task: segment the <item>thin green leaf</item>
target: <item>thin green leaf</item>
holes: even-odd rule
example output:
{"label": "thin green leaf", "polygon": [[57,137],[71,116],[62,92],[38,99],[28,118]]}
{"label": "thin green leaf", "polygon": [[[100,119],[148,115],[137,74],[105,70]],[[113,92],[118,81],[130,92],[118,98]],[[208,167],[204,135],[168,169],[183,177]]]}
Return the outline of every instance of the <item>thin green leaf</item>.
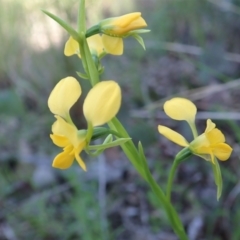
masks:
{"label": "thin green leaf", "polygon": [[217,187],[217,199],[218,201],[220,197],[222,192],[222,177],[220,167],[217,159],[215,157],[214,162],[215,164],[212,163],[212,165],[214,176],[215,183]]}
{"label": "thin green leaf", "polygon": [[111,143],[113,141],[113,137],[112,134],[109,134],[106,138],[103,143],[103,145],[106,144]]}
{"label": "thin green leaf", "polygon": [[79,77],[85,79],[89,79],[88,75],[84,73],[83,73],[76,71],[78,72],[76,72]]}
{"label": "thin green leaf", "polygon": [[106,149],[112,147],[118,146],[127,142],[128,141],[132,139],[130,138],[120,138],[116,140],[111,142],[99,145],[89,145],[88,148],[90,150],[97,150]]}
{"label": "thin green leaf", "polygon": [[74,30],[70,25],[60,18],[49,12],[45,10],[42,10],[44,13],[54,20],[66,30],[76,41],[79,41],[79,36],[77,32],[77,31]]}
{"label": "thin green leaf", "polygon": [[95,157],[102,153],[104,150],[105,149],[99,149],[101,150],[97,150],[94,152],[86,151],[90,156]]}
{"label": "thin green leaf", "polygon": [[134,30],[130,32],[134,34],[138,34],[147,33],[151,31],[152,30],[146,29],[137,29],[139,30]]}
{"label": "thin green leaf", "polygon": [[142,37],[137,34],[135,34],[131,36],[134,37],[139,43],[143,48],[145,50],[146,50],[144,42],[142,38]]}
{"label": "thin green leaf", "polygon": [[91,140],[95,140],[101,138],[101,137],[105,137],[107,134],[111,134],[119,138],[123,137],[117,132],[113,130],[103,127],[95,127],[94,130]]}

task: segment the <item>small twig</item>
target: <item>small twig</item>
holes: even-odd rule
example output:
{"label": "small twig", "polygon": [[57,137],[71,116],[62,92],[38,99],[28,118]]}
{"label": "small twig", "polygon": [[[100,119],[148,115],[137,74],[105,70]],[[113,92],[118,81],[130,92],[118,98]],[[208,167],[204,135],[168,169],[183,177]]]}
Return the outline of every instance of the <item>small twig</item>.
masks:
{"label": "small twig", "polygon": [[[145,107],[141,110],[134,110],[130,111],[130,115],[131,117],[148,119],[149,117],[149,108],[151,111],[160,108],[161,108],[166,100],[173,97],[183,97],[188,98],[192,100],[198,100],[217,93],[231,89],[235,89],[239,87],[240,87],[240,79],[236,79],[231,81],[224,84],[215,84],[210,86],[198,88],[197,89],[189,90],[170,96],[169,97],[153,103]],[[226,113],[222,112],[206,112],[202,111],[197,114],[197,119],[206,119],[208,118],[220,120],[224,119],[225,120],[240,120],[240,113],[236,112],[230,112]],[[155,113],[155,118],[159,119],[163,119],[167,118],[166,114],[161,111],[157,111],[159,112]]]}
{"label": "small twig", "polygon": [[99,184],[98,193],[98,197],[100,209],[100,217],[101,221],[100,223],[102,232],[102,236],[107,240],[108,238],[107,224],[106,207],[106,160],[104,155],[103,153],[98,156],[98,176]]}
{"label": "small twig", "polygon": [[[211,112],[205,111],[207,112],[198,112],[197,117],[195,118],[200,119],[209,119],[207,118],[218,120],[240,120],[240,113],[234,112],[226,112],[228,113],[222,112]],[[134,118],[149,119],[150,117],[147,110],[133,110],[131,111],[130,112],[130,116]],[[159,111],[155,114],[155,118],[158,119],[169,119],[169,118],[163,111]]]}
{"label": "small twig", "polygon": [[225,0],[207,0],[211,3],[217,6],[221,9],[225,11],[231,12],[236,14],[240,14],[240,8],[237,6],[233,4],[229,1]]}
{"label": "small twig", "polygon": [[[163,42],[147,41],[146,44],[148,48],[155,48],[153,49],[160,48],[169,51],[170,51],[187,54],[199,56],[203,54],[204,53],[204,49],[201,48],[201,47],[183,44],[179,43]],[[224,56],[224,59],[228,61],[239,63],[240,63],[240,54],[234,53],[226,52]]]}
{"label": "small twig", "polygon": [[[239,87],[240,87],[240,79],[236,79],[223,84],[216,84],[204,87],[194,89],[183,91],[179,93],[169,96],[168,97],[155,102],[143,108],[145,110],[151,111],[157,109],[157,108],[161,108],[166,100],[171,98],[174,97],[182,97],[187,98],[194,101],[205,98],[210,95],[211,95],[224,91],[231,89],[235,89]],[[136,115],[136,111],[134,111],[135,113]]]}
{"label": "small twig", "polygon": [[4,223],[2,225],[1,223],[0,229],[2,233],[7,240],[18,240],[18,239],[15,234],[13,229],[9,224],[5,223]]}
{"label": "small twig", "polygon": [[233,204],[238,195],[240,195],[240,181],[231,191],[228,196],[225,202],[225,207],[226,205],[229,209]]}

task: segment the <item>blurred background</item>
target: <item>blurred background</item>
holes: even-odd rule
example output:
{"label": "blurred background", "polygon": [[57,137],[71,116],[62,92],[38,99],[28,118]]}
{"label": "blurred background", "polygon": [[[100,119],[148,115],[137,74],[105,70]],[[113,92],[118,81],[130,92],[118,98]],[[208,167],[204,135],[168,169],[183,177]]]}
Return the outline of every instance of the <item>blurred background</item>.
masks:
{"label": "blurred background", "polygon": [[[60,151],[51,141],[49,136],[54,119],[47,106],[48,96],[55,84],[61,79],[69,75],[77,77],[75,72],[82,69],[76,56],[66,58],[63,54],[64,45],[68,37],[67,33],[56,23],[42,13],[41,9],[47,10],[59,16],[76,27],[78,0],[0,0],[0,197],[0,240],[94,240],[177,240],[170,227],[166,215],[149,188],[136,172],[119,148],[110,149],[95,159],[84,156],[88,170],[86,174],[75,164],[65,172],[51,168],[53,157]],[[228,161],[220,163],[223,177],[223,193],[220,200],[216,201],[216,192],[211,165],[202,159],[194,157],[181,164],[176,176],[173,197],[173,201],[182,219],[190,240],[240,240],[240,181],[239,148],[240,134],[240,0],[111,0],[86,0],[87,12],[87,23],[89,27],[103,18],[115,16],[140,10],[151,32],[141,36],[145,39],[146,51],[133,39],[125,39],[125,50],[122,56],[108,56],[104,58],[103,64],[106,70],[101,79],[113,79],[119,82],[123,90],[123,98],[121,110],[118,115],[135,142],[142,141],[148,158],[148,163],[155,178],[164,189],[169,169],[175,155],[181,148],[168,141],[157,133],[157,125],[161,124],[172,128],[191,140],[191,131],[185,122],[172,121],[162,112],[162,106],[165,100],[175,96],[190,98],[198,107],[197,127],[200,133],[204,131],[207,118],[211,118],[224,133],[227,141],[235,150]],[[83,96],[72,110],[73,120],[79,128],[85,128],[86,124],[81,108]],[[80,80],[85,96],[89,88],[87,80]]]}

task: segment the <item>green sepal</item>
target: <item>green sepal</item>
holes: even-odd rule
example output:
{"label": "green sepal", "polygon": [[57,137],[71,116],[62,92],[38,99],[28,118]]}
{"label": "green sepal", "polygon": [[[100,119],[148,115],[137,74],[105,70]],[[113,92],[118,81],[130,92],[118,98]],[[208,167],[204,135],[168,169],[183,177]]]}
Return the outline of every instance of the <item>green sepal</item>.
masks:
{"label": "green sepal", "polygon": [[222,192],[222,179],[221,170],[217,159],[214,156],[214,163],[211,163],[213,170],[215,183],[217,187],[217,199],[218,201],[220,197]]}
{"label": "green sepal", "polygon": [[142,38],[143,37],[141,37],[137,34],[132,34],[134,35],[130,35],[135,38],[143,48],[145,50],[146,50],[144,42]]}
{"label": "green sepal", "polygon": [[177,163],[178,164],[179,164],[184,161],[188,159],[186,158],[188,158],[193,155],[193,154],[190,148],[188,147],[183,148],[179,153],[178,151],[178,153],[175,158],[175,159]]}
{"label": "green sepal", "polygon": [[[94,152],[90,152],[93,150],[89,148],[89,145],[86,150],[86,151],[90,156],[95,157],[102,153],[105,149],[106,148],[102,149],[98,149]],[[109,134],[104,141],[103,144],[107,144],[112,142],[113,138],[112,134]]]}
{"label": "green sepal", "polygon": [[131,31],[129,35],[139,34],[146,33],[150,32],[152,30],[146,29],[137,29],[139,30],[135,30]]}
{"label": "green sepal", "polygon": [[105,137],[108,133],[109,135],[109,129],[102,127],[95,127],[94,130],[92,137],[91,141],[92,140],[95,140],[100,138],[103,137]]}
{"label": "green sepal", "polygon": [[66,30],[76,41],[79,41],[79,35],[70,25],[60,18],[49,12],[45,10],[42,10],[42,12],[43,12],[47,15],[54,20]]}
{"label": "green sepal", "polygon": [[121,135],[117,132],[108,128],[100,127],[95,127],[93,131],[93,134],[91,140],[95,140],[106,136],[107,134],[111,134],[117,137],[121,138]]}
{"label": "green sepal", "polygon": [[92,157],[95,157],[102,153],[104,150],[105,149],[100,149],[102,150],[97,150],[94,152],[90,152],[86,150],[85,150],[87,153],[88,154]]}
{"label": "green sepal", "polygon": [[113,137],[112,134],[109,134],[106,138],[103,143],[103,145],[106,144],[111,143],[113,141]]}
{"label": "green sepal", "polygon": [[87,38],[96,34],[100,33],[101,31],[100,30],[100,26],[99,25],[95,25],[93,26],[86,31],[86,38]]}
{"label": "green sepal", "polygon": [[[127,141],[131,139],[130,138],[128,139],[124,138],[120,138],[112,142],[113,138],[112,134],[109,134],[104,141],[103,144],[99,145],[88,145],[86,149],[85,150],[88,154],[94,157],[98,156],[101,153],[106,149],[112,147],[119,146],[117,145],[123,144]],[[93,151],[95,152],[90,152]]]}
{"label": "green sepal", "polygon": [[88,146],[88,150],[105,150],[105,149],[121,145],[125,143],[130,140],[132,139],[130,138],[119,138],[113,141],[109,142],[107,141],[110,139],[107,139],[108,137],[111,138],[108,136],[105,140],[103,144],[99,145],[90,145]]}
{"label": "green sepal", "polygon": [[76,71],[77,75],[81,78],[85,79],[89,79],[88,75],[87,74]]}

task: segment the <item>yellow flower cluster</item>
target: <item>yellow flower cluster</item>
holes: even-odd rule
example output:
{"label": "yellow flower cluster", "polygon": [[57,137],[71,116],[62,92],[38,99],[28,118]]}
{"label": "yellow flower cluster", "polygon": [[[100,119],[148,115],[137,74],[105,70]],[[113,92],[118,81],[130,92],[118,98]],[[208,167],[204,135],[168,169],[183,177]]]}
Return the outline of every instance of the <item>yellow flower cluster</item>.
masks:
{"label": "yellow flower cluster", "polygon": [[[96,34],[88,38],[87,41],[92,55],[96,56],[99,58],[105,54],[119,55],[123,55],[123,37],[131,36],[135,36],[139,33],[143,33],[149,30],[140,30],[147,26],[146,22],[141,16],[141,12],[134,12],[118,17],[111,18],[105,19],[100,22],[98,26],[99,27],[99,31],[103,35]],[[68,40],[65,45],[64,53],[66,56],[70,56],[76,54],[80,57],[80,47],[77,41],[70,36]]]}
{"label": "yellow flower cluster", "polygon": [[[103,37],[98,34],[97,34],[88,38],[87,40],[91,53],[93,56],[97,56],[99,58],[105,54],[119,55],[123,54],[122,53],[121,47],[120,49],[115,42],[117,41],[115,40],[108,36]],[[66,43],[65,45],[64,52],[65,56],[71,56],[75,54],[77,54],[81,59],[80,51],[80,47],[77,41],[75,40],[70,36],[70,37]],[[105,47],[103,40],[109,42]],[[108,40],[108,38],[111,38],[111,39]],[[107,49],[106,47],[107,45]]]}
{"label": "yellow flower cluster", "polygon": [[205,130],[202,134],[198,136],[196,131],[195,122],[195,118],[197,111],[196,106],[192,102],[187,99],[181,98],[174,98],[164,103],[164,110],[167,115],[171,118],[175,120],[183,120],[187,121],[191,128],[193,133],[194,139],[190,144],[183,136],[169,128],[161,125],[158,126],[159,133],[163,135],[170,140],[181,146],[185,147],[189,147],[192,153],[201,157],[208,161],[211,161],[214,165],[215,161],[215,157],[222,161],[226,160],[231,156],[232,149],[229,145],[225,143],[225,138],[223,134],[209,118],[207,121],[207,125]]}
{"label": "yellow flower cluster", "polygon": [[[70,167],[75,159],[77,160],[82,169],[86,171],[86,165],[79,155],[88,143],[86,138],[87,134],[87,130],[78,130],[72,120],[69,112],[71,107],[72,107],[81,95],[81,87],[78,81],[72,77],[67,77],[58,82],[58,83],[52,91],[48,100],[48,105],[51,112],[55,115],[56,119],[52,127],[52,134],[50,136],[54,144],[59,147],[63,148],[63,152],[57,155],[54,160],[52,165],[56,168],[65,169]],[[94,127],[102,125],[111,120],[117,113],[120,107],[121,101],[121,91],[119,85],[114,81],[102,81],[94,86],[89,92],[85,99],[83,106],[83,113],[89,125]]]}
{"label": "yellow flower cluster", "polygon": [[[111,120],[117,113],[120,107],[121,99],[121,91],[119,85],[113,81],[103,81],[95,85],[89,92],[83,104],[83,113],[88,123],[88,130],[78,130],[71,118],[69,111],[81,95],[81,87],[78,81],[72,77],[68,77],[61,80],[52,91],[49,97],[48,102],[49,109],[55,116],[56,120],[52,127],[52,133],[50,136],[54,144],[64,150],[56,156],[53,162],[53,167],[64,169],[70,167],[75,158],[83,170],[86,170],[86,166],[83,160],[81,159],[80,154],[88,145],[90,140],[88,134],[90,128],[102,125]],[[95,26],[93,35],[92,32],[87,39],[87,43],[91,54],[93,58],[100,59],[106,54],[121,55],[123,52],[123,42],[122,38],[132,35],[141,43],[140,36],[138,39],[136,34],[147,31],[140,29],[147,26],[145,20],[141,17],[141,13],[136,12],[113,18],[105,19]],[[81,56],[80,45],[75,34],[74,39],[71,35],[65,45],[64,53],[67,57],[76,54],[81,58],[86,56]],[[51,13],[46,13],[55,19]],[[71,29],[69,26],[67,29]]]}

